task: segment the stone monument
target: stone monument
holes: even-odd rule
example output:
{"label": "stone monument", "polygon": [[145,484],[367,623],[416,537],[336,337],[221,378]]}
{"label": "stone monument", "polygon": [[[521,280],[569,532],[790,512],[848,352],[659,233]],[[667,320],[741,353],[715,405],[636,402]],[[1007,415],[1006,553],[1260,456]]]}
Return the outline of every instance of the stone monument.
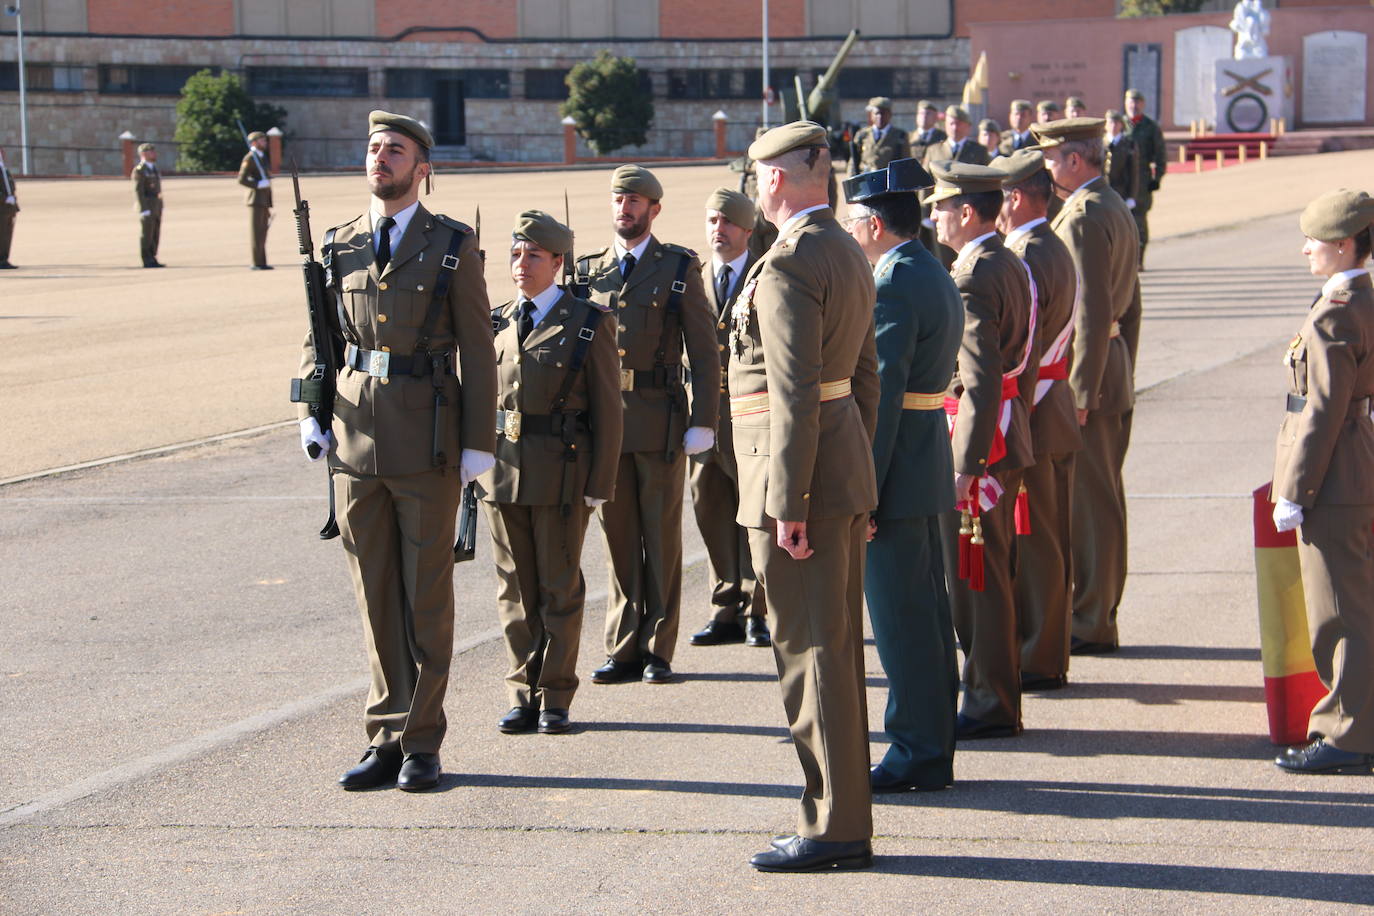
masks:
{"label": "stone monument", "polygon": [[1241,0],[1235,6],[1229,28],[1237,36],[1233,54],[1235,61],[1268,58],[1268,51],[1266,38],[1270,31],[1270,14],[1264,9],[1261,0]]}
{"label": "stone monument", "polygon": [[1216,130],[1222,133],[1245,133],[1268,132],[1271,118],[1283,118],[1291,127],[1294,122],[1294,71],[1291,58],[1269,56],[1266,38],[1270,30],[1270,15],[1259,0],[1240,0],[1235,7],[1230,28],[1237,36],[1232,59],[1221,59],[1216,62],[1215,92]]}

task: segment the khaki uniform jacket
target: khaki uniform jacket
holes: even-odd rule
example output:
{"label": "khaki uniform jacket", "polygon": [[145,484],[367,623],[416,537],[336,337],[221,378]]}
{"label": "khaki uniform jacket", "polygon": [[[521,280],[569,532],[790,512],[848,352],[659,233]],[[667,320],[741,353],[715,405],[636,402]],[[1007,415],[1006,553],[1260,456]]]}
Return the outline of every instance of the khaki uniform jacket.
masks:
{"label": "khaki uniform jacket", "polygon": [[998,149],[998,156],[1009,156],[1019,149],[1034,146],[1036,142],[1028,129],[1024,138],[1018,145],[1019,134],[1009,127],[1003,134]]}
{"label": "khaki uniform jacket", "polygon": [[889,124],[880,140],[874,141],[874,128],[870,125],[859,130],[851,142],[851,152],[848,170],[850,175],[883,169],[893,160],[906,157],[909,146],[907,133],[901,129]]}
{"label": "khaki uniform jacket", "polygon": [[266,153],[257,154],[250,152],[243,157],[237,177],[237,182],[247,188],[246,205],[251,206],[272,208],[272,187],[260,189],[257,186],[260,179],[269,178],[266,162]]}
{"label": "khaki uniform jacket", "polygon": [[688,259],[678,332],[669,342],[663,359],[668,367],[688,365],[692,373],[690,415],[674,409],[669,388],[641,386],[621,393],[624,410],[624,431],[621,452],[679,451],[687,426],[716,427],[720,369],[720,358],[713,319],[702,282],[700,262],[690,250],[652,238],[626,284],[622,280],[614,246],[578,260],[578,274],[589,278],[588,298],[608,308],[617,326],[621,372],[654,370],[655,356],[662,340],[667,301],[682,258]]}
{"label": "khaki uniform jacket", "polygon": [[1300,332],[1286,353],[1285,362],[1290,371],[1289,393],[1307,398],[1303,411],[1286,413],[1279,432],[1271,499],[1281,497],[1308,508],[1319,505],[1374,505],[1374,423],[1370,419],[1368,405],[1356,403],[1374,396],[1374,286],[1366,273],[1315,302]]}
{"label": "khaki uniform jacket", "polygon": [[[583,364],[566,399],[563,409],[582,412],[591,431],[575,434],[576,456],[567,501],[581,503],[583,495],[612,501],[623,426],[615,322],[604,308],[565,292],[529,335],[522,350],[518,337],[519,300],[510,301],[492,312],[499,388],[499,410],[520,411],[524,417],[549,414],[567,376],[568,368],[590,310],[601,313]],[[562,490],[566,467],[564,441],[558,436],[525,431],[514,441],[498,430],[495,467],[490,478],[483,478],[484,500],[522,505],[559,505],[565,497]]]}
{"label": "khaki uniform jacket", "polygon": [[[984,477],[990,469],[988,459],[1000,418],[1003,376],[1015,370],[1025,356],[1030,332],[1030,284],[1023,263],[993,234],[950,271],[964,303],[965,320],[957,364],[947,395],[960,401],[951,442],[955,472]],[[1001,471],[1015,470],[1035,464],[1025,399],[1012,399],[1010,420],[1005,436],[1007,455],[991,467]],[[1031,355],[1017,382],[1022,391],[1034,383],[1039,355],[1032,343]]]}
{"label": "khaki uniform jacket", "polygon": [[1138,154],[1134,144],[1129,137],[1123,134],[1116,143],[1104,142],[1104,152],[1105,156],[1104,173],[1110,186],[1124,200],[1138,200],[1139,190],[1141,184],[1138,163]]}
{"label": "khaki uniform jacket", "polygon": [[[747,527],[764,528],[773,520],[800,521],[851,516],[874,510],[877,500],[872,448],[879,394],[873,311],[875,292],[872,270],[860,248],[835,220],[831,208],[823,207],[798,218],[748,273],[732,311],[729,386],[733,397],[768,391],[768,411],[732,417],[741,501],[736,521]],[[851,379],[853,396],[820,402],[820,384]]]}
{"label": "khaki uniform jacket", "polygon": [[[1138,235],[1133,217],[1123,201],[1100,176],[1069,198],[1051,226],[1067,246],[1077,268],[1082,286],[1080,311],[1077,318],[1069,381],[1077,408],[1116,414],[1129,410],[1134,402],[1133,364],[1141,316],[1140,290],[1138,280]],[[1112,337],[1112,324],[1116,324],[1120,336]]]}
{"label": "khaki uniform jacket", "polygon": [[[385,270],[378,272],[368,212],[337,228],[333,244],[333,272],[347,322],[343,338],[361,347],[408,357],[413,353],[452,233],[464,233],[445,304],[432,328],[431,349],[457,350],[457,376],[447,374],[442,385],[447,404],[440,428],[446,467],[458,467],[462,448],[491,452],[495,450],[496,365],[489,303],[483,277],[483,265],[470,229],[446,217],[431,215],[421,204],[413,215]],[[431,376],[376,378],[363,371],[344,367],[338,378],[333,427],[337,447],[330,452],[330,466],[362,475],[395,476],[423,472],[433,468],[434,390]],[[301,363],[302,378],[313,369],[313,344],[307,332]],[[306,404],[300,405],[300,417],[307,416]]]}
{"label": "khaki uniform jacket", "polygon": [[134,168],[131,175],[136,200],[135,207],[136,212],[151,211],[155,212],[161,207],[160,180],[160,174],[156,168],[149,168],[146,163],[140,161]]}
{"label": "khaki uniform jacket", "polygon": [[[1037,288],[1039,312],[1037,319],[1037,352],[1042,358],[1073,316],[1073,305],[1077,290],[1077,278],[1072,256],[1047,222],[1037,226],[1008,247],[1030,266]],[[1035,456],[1058,455],[1079,450],[1082,442],[1072,394],[1066,381],[1055,381],[1037,405],[1032,401],[1036,385],[1021,385],[1023,396],[1032,394],[1027,406],[1033,405],[1030,421]]]}
{"label": "khaki uniform jacket", "polygon": [[910,157],[924,163],[927,155],[930,150],[937,147],[947,139],[947,134],[940,127],[934,127],[930,129],[928,136],[924,131],[914,130],[909,134],[910,146]]}
{"label": "khaki uniform jacket", "polygon": [[990,161],[988,150],[978,142],[976,136],[970,135],[963,140],[956,158],[953,152],[953,144],[948,138],[928,150],[923,165],[928,168],[929,163],[944,160],[951,160],[979,165],[987,165]]}
{"label": "khaki uniform jacket", "polygon": [[712,261],[702,264],[701,275],[711,309],[716,321],[717,346],[722,360],[717,433],[715,448],[709,453],[712,457],[727,461],[734,467],[733,438],[729,399],[728,376],[728,348],[730,340],[731,310],[745,286],[745,278],[759,258],[751,253],[743,265],[742,272],[727,301],[723,303],[718,299]]}

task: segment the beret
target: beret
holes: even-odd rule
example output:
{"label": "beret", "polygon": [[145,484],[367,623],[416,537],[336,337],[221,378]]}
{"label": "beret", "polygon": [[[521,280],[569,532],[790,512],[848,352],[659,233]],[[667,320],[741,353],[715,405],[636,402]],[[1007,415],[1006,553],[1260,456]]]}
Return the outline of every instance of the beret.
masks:
{"label": "beret", "polygon": [[904,158],[891,161],[887,168],[887,188],[891,192],[915,191],[931,187],[935,183],[933,178],[922,166],[919,160],[912,158]]}
{"label": "beret", "polygon": [[728,188],[721,187],[716,189],[706,201],[706,209],[720,212],[731,223],[743,229],[750,230],[755,226],[757,210],[754,203],[748,196]]}
{"label": "beret", "polygon": [[1105,120],[1122,121],[1124,120],[1122,113],[1117,109],[1108,109],[1105,113]]}
{"label": "beret", "polygon": [[1036,107],[1038,111],[1060,111],[1061,109],[1058,103],[1053,100],[1042,100],[1037,103]]}
{"label": "beret", "polygon": [[639,165],[622,165],[613,172],[611,186],[613,192],[637,194],[654,202],[663,199],[663,189],[661,184],[651,171]]}
{"label": "beret", "polygon": [[1065,108],[1071,107],[1080,108],[1087,108],[1086,104],[1082,98],[1077,96],[1070,96],[1065,99]]}
{"label": "beret", "polygon": [[1010,110],[1019,112],[1032,110],[1033,106],[1029,100],[1023,99],[1014,99],[1010,104]]}
{"label": "beret", "polygon": [[1374,200],[1366,192],[1339,189],[1320,196],[1307,205],[1300,217],[1300,227],[1305,236],[1319,241],[1333,242],[1352,237],[1374,223]]}
{"label": "beret", "polygon": [[1140,91],[1134,88],[1129,88],[1125,94],[1125,98],[1143,101],[1145,100],[1144,94]]}
{"label": "beret", "polygon": [[860,203],[888,192],[888,169],[881,169],[862,173],[843,179],[843,192],[846,203]]}
{"label": "beret", "polygon": [[137,152],[141,152],[152,151],[156,149],[155,145],[149,142],[141,143],[137,148]]}
{"label": "beret", "polygon": [[545,211],[527,210],[518,215],[512,234],[513,238],[518,241],[530,242],[556,255],[566,254],[571,248],[573,243],[573,231]]}
{"label": "beret", "polygon": [[979,131],[1001,132],[1001,128],[996,120],[989,118],[984,118],[979,123]]}
{"label": "beret", "polygon": [[875,109],[891,110],[892,106],[892,102],[890,98],[878,96],[871,98],[868,102],[866,108]]}
{"label": "beret", "polygon": [[953,117],[966,123],[970,122],[970,118],[966,110],[956,105],[949,105],[946,109],[945,113],[947,117]]}
{"label": "beret", "polygon": [[757,161],[772,159],[797,149],[814,148],[828,148],[826,130],[820,124],[810,121],[796,121],[772,129],[752,143],[747,154],[749,158]]}
{"label": "beret", "polygon": [[1105,120],[1101,118],[1086,117],[1063,119],[1045,124],[1031,124],[1031,132],[1040,149],[1050,148],[1071,141],[1101,139],[1105,129]]}
{"label": "beret", "polygon": [[931,163],[931,172],[935,180],[935,190],[922,198],[922,203],[931,204],[961,195],[991,191],[1001,191],[1005,173],[995,168],[950,160],[941,160]]}
{"label": "beret", "polygon": [[1014,152],[1009,156],[998,156],[989,166],[1004,173],[1003,187],[1010,188],[1025,181],[1044,169],[1044,155],[1039,149],[1024,148]]}
{"label": "beret", "polygon": [[404,115],[374,109],[369,115],[369,135],[382,130],[391,130],[405,135],[427,150],[433,148],[434,142],[431,132],[419,121]]}
{"label": "beret", "polygon": [[247,135],[247,140],[250,142],[265,138],[266,134],[260,131],[253,131]]}
{"label": "beret", "polygon": [[931,100],[923,99],[918,102],[917,109],[918,111],[923,110],[938,110],[938,107]]}

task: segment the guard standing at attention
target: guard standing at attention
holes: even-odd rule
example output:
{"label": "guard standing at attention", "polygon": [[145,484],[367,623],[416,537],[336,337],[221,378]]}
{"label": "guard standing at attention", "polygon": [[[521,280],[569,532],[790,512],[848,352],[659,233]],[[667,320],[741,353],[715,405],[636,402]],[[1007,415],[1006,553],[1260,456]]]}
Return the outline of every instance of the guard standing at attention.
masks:
{"label": "guard standing at attention", "polygon": [[157,153],[156,147],[150,143],[143,143],[137,148],[140,158],[131,175],[136,201],[136,207],[140,217],[141,235],[140,248],[143,268],[162,268],[163,264],[157,261],[156,256],[159,245],[163,201],[162,203],[160,175],[156,167]]}
{"label": "guard standing at attention", "polygon": [[1106,112],[1106,132],[1104,136],[1105,156],[1104,174],[1110,187],[1121,197],[1133,212],[1136,208],[1140,177],[1137,152],[1134,144],[1125,133],[1124,118],[1118,110],[1111,109]]}
{"label": "guard standing at attention", "polygon": [[15,265],[9,261],[15,221],[19,208],[13,175],[0,155],[0,269],[15,269]]}
{"label": "guard standing at attention", "polygon": [[1374,768],[1374,516],[1374,327],[1374,287],[1365,266],[1370,255],[1374,202],[1364,191],[1339,190],[1317,197],[1301,214],[1300,225],[1306,239],[1303,249],[1312,274],[1328,278],[1283,360],[1289,375],[1288,409],[1279,432],[1272,492],[1275,526],[1281,531],[1298,528],[1297,548],[1312,648],[1318,675],[1327,692],[1310,711],[1307,746],[1288,749],[1274,761],[1280,768],[1297,773],[1370,773]]}
{"label": "guard standing at attention", "polygon": [[[714,445],[719,393],[720,357],[712,315],[702,282],[700,263],[692,250],[656,240],[651,227],[661,209],[662,185],[650,171],[634,164],[616,168],[611,181],[611,206],[616,239],[613,245],[578,261],[576,286],[590,299],[607,307],[617,323],[624,430],[613,500],[599,509],[610,561],[609,604],[605,627],[607,662],[592,674],[593,683],[608,684],[642,679],[649,683],[669,683],[679,623],[682,569],[681,523],[686,456],[706,451]],[[689,367],[692,390],[690,412],[684,382]]]}
{"label": "guard standing at attention", "polygon": [[1072,610],[1071,527],[1074,457],[1082,445],[1073,399],[1066,381],[1077,308],[1078,283],[1072,255],[1047,222],[1047,206],[1053,195],[1053,183],[1044,168],[1043,152],[1027,149],[993,161],[992,166],[1004,172],[1003,203],[997,226],[1006,235],[1004,244],[1030,267],[1037,291],[1037,348],[1040,358],[1037,382],[1020,390],[1029,410],[1034,459],[1023,475],[1030,531],[1017,538],[1017,565],[1014,586],[1021,651],[1021,690],[1054,690],[1067,684]]}
{"label": "guard standing at attention", "polygon": [[906,157],[908,148],[908,136],[905,131],[892,125],[892,101],[885,97],[875,97],[869,100],[866,110],[870,125],[859,130],[852,141],[849,162],[849,174],[885,168],[891,160]]}
{"label": "guard standing at attention", "polygon": [[[916,129],[910,136],[910,156],[924,166],[931,151],[939,146],[949,136],[938,124],[940,120],[940,113],[938,108],[932,101],[923,99],[918,103],[916,117]],[[922,228],[919,239],[924,247],[933,254],[937,254],[938,250],[929,208],[922,205]]]}
{"label": "guard standing at attention", "polygon": [[1166,143],[1160,126],[1145,113],[1145,95],[1132,87],[1125,93],[1126,127],[1127,136],[1135,146],[1139,175],[1135,206],[1131,211],[1137,226],[1139,241],[1138,268],[1143,269],[1145,250],[1149,240],[1148,213],[1152,206],[1153,194],[1158,191],[1168,166]]}
{"label": "guard standing at attention", "polygon": [[1136,260],[1137,240],[1128,208],[1103,178],[1103,119],[1082,117],[1034,127],[1057,196],[1063,200],[1063,209],[1050,225],[1068,248],[1078,273],[1081,305],[1076,320],[1068,378],[1084,446],[1075,459],[1071,521],[1074,598],[1071,651],[1074,655],[1114,653],[1119,645],[1117,615],[1127,576],[1126,509],[1121,474],[1128,442],[1134,399],[1134,363],[1140,328],[1141,304]]}
{"label": "guard standing at attention", "polygon": [[[764,590],[755,576],[748,546],[747,530],[736,521],[739,502],[738,471],[733,449],[727,367],[722,364],[718,430],[714,447],[691,457],[690,483],[697,526],[706,548],[712,584],[713,618],[689,640],[694,647],[744,642],[751,646],[766,647],[771,644],[767,626]],[[728,343],[730,311],[743,285],[743,278],[758,258],[749,250],[757,211],[753,201],[741,193],[720,187],[706,201],[706,235],[713,257],[702,268],[702,278],[716,321],[719,351],[724,355]]]}
{"label": "guard standing at attention", "polygon": [[944,390],[954,370],[964,323],[962,300],[948,273],[915,237],[920,229],[921,205],[915,193],[934,182],[913,158],[846,180],[847,228],[873,266],[876,287],[875,326],[880,394],[873,451],[879,504],[871,518],[864,587],[875,644],[889,684],[884,724],[891,745],[869,776],[873,792],[941,790],[952,783],[959,675],[938,518],[954,508],[952,452],[944,412]]}
{"label": "guard standing at attention", "polygon": [[[944,141],[928,151],[923,164],[927,171],[931,171],[936,161],[951,161],[986,166],[991,158],[988,150],[972,135],[972,127],[968,113],[959,106],[951,105],[946,108],[945,124],[948,135]],[[934,243],[930,250],[947,270],[952,266],[956,252],[940,242],[932,220],[930,241]]]}
{"label": "guard standing at attention", "polygon": [[[364,716],[369,745],[360,763],[338,780],[349,791],[392,783],[409,792],[433,788],[440,780],[439,751],[447,728],[443,705],[452,654],[454,605],[452,549],[462,486],[494,464],[497,385],[490,312],[476,240],[468,226],[428,211],[419,203],[419,190],[430,169],[431,134],[422,123],[402,115],[373,110],[370,115],[365,167],[372,200],[366,213],[325,233],[322,257],[338,307],[345,344],[331,430],[324,431],[301,404],[301,445],[327,451],[339,508],[339,524],[362,618],[372,676]],[[314,346],[307,335],[302,361],[303,377],[314,368]]]}
{"label": "guard standing at attention", "polygon": [[613,497],[623,423],[614,319],[601,307],[555,285],[574,242],[571,230],[543,211],[532,210],[519,214],[512,235],[509,267],[520,296],[492,311],[499,385],[496,464],[480,481],[499,579],[498,608],[508,659],[506,683],[512,709],[497,723],[501,732],[563,733],[570,729],[569,710],[578,682],[576,670],[586,589],[579,563],[591,510]]}
{"label": "guard standing at attention", "polygon": [[247,135],[249,150],[242,159],[237,178],[238,183],[247,188],[246,203],[250,210],[251,253],[253,270],[267,270],[272,269],[267,260],[265,247],[268,228],[271,220],[273,206],[269,164],[267,158],[268,138],[262,131],[255,131]]}
{"label": "guard standing at attention", "polygon": [[1034,141],[1030,131],[1030,125],[1033,119],[1033,105],[1029,100],[1015,99],[1010,103],[1007,130],[1003,135],[999,150],[1000,155],[1006,156],[1017,150],[1033,145]]}
{"label": "guard standing at attention", "polygon": [[942,517],[942,541],[955,630],[965,655],[963,700],[956,727],[956,740],[1016,736],[1021,730],[1020,652],[1013,587],[1015,552],[1014,506],[1025,469],[1034,462],[1026,405],[1020,385],[1034,385],[1037,372],[1035,291],[1026,264],[1004,246],[995,225],[1003,200],[1001,171],[989,167],[943,161],[932,165],[937,187],[925,199],[933,205],[939,239],[958,252],[951,274],[963,301],[965,316],[957,367],[945,396],[953,453],[956,508]]}
{"label": "guard standing at attention", "polygon": [[862,628],[865,537],[868,515],[878,505],[871,448],[879,393],[874,345],[872,272],[861,250],[839,225],[827,200],[832,165],[823,127],[801,120],[773,129],[752,144],[748,153],[757,163],[760,208],[779,229],[779,239],[749,272],[731,313],[730,385],[734,446],[740,477],[739,522],[747,527],[754,566],[768,592],[775,655],[790,732],[806,779],[797,831],[750,859],[755,868],[769,872],[870,868],[872,825]]}

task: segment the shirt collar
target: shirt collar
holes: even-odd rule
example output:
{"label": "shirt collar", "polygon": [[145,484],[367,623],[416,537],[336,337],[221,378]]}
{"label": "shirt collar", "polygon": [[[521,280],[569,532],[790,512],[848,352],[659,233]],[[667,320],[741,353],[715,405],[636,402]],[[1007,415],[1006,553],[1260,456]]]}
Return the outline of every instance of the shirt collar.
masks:
{"label": "shirt collar", "polygon": [[1322,296],[1329,296],[1336,291],[1347,286],[1348,282],[1366,273],[1364,268],[1356,268],[1333,274],[1322,287]]}
{"label": "shirt collar", "polygon": [[820,204],[806,208],[795,213],[785,221],[783,225],[779,227],[778,238],[782,238],[797,223],[808,214],[828,207],[828,204]]}
{"label": "shirt collar", "polygon": [[1028,234],[1039,225],[1047,222],[1047,218],[1043,217],[1039,217],[1022,224],[1018,226],[1008,233],[1004,243],[1011,247],[1015,241]]}
{"label": "shirt collar", "polygon": [[1065,200],[1065,206],[1083,195],[1086,191],[1087,187],[1102,176],[1094,176],[1074,190]]}
{"label": "shirt collar", "polygon": [[876,278],[889,261],[895,258],[898,251],[909,240],[903,240],[882,254],[875,263],[873,269],[874,275]]}
{"label": "shirt collar", "polygon": [[[391,239],[393,254],[397,242],[403,237],[408,225],[418,208],[418,200],[393,216],[395,223],[391,228]],[[385,215],[371,209],[369,213],[371,228],[375,235],[377,221]],[[378,242],[374,238],[374,249]]]}
{"label": "shirt collar", "polygon": [[[558,285],[552,284],[529,300],[534,303],[533,326],[539,325],[548,314],[556,302],[561,298],[563,291]],[[520,299],[525,298],[521,295]]]}
{"label": "shirt collar", "polygon": [[732,284],[736,282],[744,269],[744,265],[748,258],[749,252],[747,248],[738,256],[729,262],[722,262],[719,257],[713,254],[712,260],[713,268],[713,275],[718,276],[721,268],[725,266],[730,267]]}
{"label": "shirt collar", "polygon": [[626,254],[631,254],[635,257],[636,265],[641,261],[649,243],[652,238],[652,234],[649,234],[638,244],[631,251],[624,248],[618,235],[614,242],[614,248],[618,261],[623,261]]}
{"label": "shirt collar", "polygon": [[956,268],[962,265],[984,241],[997,234],[995,230],[986,233],[966,243],[960,250],[954,264]]}

